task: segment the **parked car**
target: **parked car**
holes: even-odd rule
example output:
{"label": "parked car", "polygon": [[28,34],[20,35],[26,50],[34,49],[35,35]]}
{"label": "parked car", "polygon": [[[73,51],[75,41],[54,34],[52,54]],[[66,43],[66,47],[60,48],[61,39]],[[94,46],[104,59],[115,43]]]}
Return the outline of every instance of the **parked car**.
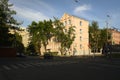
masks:
{"label": "parked car", "polygon": [[47,53],[45,54],[44,55],[44,59],[53,59],[53,55],[52,55],[48,53]]}
{"label": "parked car", "polygon": [[17,52],[16,57],[25,57],[27,56],[22,53],[18,53]]}

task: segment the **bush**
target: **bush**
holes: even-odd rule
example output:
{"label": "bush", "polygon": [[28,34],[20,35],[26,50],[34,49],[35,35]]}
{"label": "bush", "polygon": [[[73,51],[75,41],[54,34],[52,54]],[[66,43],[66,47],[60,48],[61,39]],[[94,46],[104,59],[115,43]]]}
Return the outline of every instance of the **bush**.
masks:
{"label": "bush", "polygon": [[50,52],[45,52],[44,55],[44,59],[53,59],[53,55],[50,54]]}
{"label": "bush", "polygon": [[57,56],[58,52],[44,52],[44,59],[53,59],[53,56]]}
{"label": "bush", "polygon": [[51,52],[49,53],[53,56],[57,56],[58,54],[58,52]]}

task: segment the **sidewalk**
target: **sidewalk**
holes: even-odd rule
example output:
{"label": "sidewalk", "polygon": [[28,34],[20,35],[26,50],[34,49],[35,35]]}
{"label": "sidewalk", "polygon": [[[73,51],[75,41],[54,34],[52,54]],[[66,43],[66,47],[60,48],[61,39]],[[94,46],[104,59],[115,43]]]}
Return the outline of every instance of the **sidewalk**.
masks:
{"label": "sidewalk", "polygon": [[10,80],[1,69],[0,72],[0,80]]}

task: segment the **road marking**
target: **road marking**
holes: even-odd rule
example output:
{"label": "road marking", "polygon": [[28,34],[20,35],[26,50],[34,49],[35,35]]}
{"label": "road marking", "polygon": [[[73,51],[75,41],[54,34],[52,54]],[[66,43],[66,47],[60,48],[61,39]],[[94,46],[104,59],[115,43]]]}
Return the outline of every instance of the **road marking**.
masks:
{"label": "road marking", "polygon": [[44,62],[30,63],[25,63],[25,62],[13,64],[7,65],[3,65],[2,67],[7,70],[11,70],[12,68],[15,69],[19,69],[20,67],[24,68],[38,66],[52,66],[56,65],[69,64],[78,63],[74,61],[58,61],[56,62]]}
{"label": "road marking", "polygon": [[15,65],[10,65],[12,68],[17,69],[19,68]]}
{"label": "road marking", "polygon": [[11,70],[11,68],[5,65],[3,65],[3,68],[7,70]]}
{"label": "road marking", "polygon": [[28,67],[22,64],[16,64],[19,65],[21,67],[25,68]]}
{"label": "road marking", "polygon": [[28,67],[33,67],[33,64],[23,64]]}

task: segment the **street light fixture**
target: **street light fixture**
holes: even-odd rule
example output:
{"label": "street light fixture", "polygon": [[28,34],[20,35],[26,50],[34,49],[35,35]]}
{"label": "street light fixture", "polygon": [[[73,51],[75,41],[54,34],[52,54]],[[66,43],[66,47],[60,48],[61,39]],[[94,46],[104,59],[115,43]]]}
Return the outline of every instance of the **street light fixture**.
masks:
{"label": "street light fixture", "polygon": [[110,15],[107,15],[106,27],[107,33],[106,31],[107,35],[106,34],[107,38],[106,36],[107,40],[106,38],[107,42],[108,44],[108,35],[109,37],[108,31],[109,23]]}

